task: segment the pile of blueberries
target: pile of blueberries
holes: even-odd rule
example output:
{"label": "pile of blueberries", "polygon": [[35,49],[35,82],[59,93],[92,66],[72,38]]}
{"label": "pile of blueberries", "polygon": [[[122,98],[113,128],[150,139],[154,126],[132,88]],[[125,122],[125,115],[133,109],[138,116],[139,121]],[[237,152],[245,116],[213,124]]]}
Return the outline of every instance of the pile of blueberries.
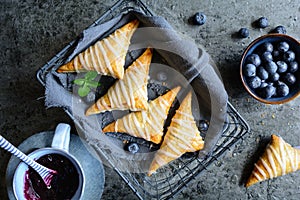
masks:
{"label": "pile of blueberries", "polygon": [[287,96],[290,92],[290,90],[297,82],[295,74],[298,70],[298,63],[295,58],[296,58],[295,52],[291,49],[289,43],[285,41],[279,42],[266,42],[258,46],[253,53],[246,57],[245,62],[243,69],[243,74],[246,78],[246,81],[249,87],[259,96],[265,99],[273,97],[283,97]]}

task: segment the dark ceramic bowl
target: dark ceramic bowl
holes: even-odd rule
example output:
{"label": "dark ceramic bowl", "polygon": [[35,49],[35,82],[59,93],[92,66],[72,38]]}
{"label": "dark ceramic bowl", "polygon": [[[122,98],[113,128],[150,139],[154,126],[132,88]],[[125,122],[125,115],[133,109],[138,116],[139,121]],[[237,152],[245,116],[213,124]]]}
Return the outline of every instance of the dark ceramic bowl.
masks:
{"label": "dark ceramic bowl", "polygon": [[[242,57],[240,64],[240,74],[242,82],[245,88],[249,94],[257,100],[264,103],[269,104],[281,104],[290,101],[300,95],[300,42],[294,38],[290,36],[283,34],[268,34],[260,37],[256,39],[252,42],[250,44],[245,50]],[[285,96],[279,96],[275,94],[271,97],[267,98],[263,98],[258,88],[256,89],[249,87],[249,77],[245,76],[244,69],[246,65],[249,61],[248,60],[248,56],[252,54],[256,54],[261,55],[261,51],[263,43],[270,42],[274,47],[283,41],[287,42],[289,45],[289,50],[292,50],[295,54],[295,60],[298,64],[298,70],[292,73],[296,78],[296,82],[289,86],[289,93]],[[280,73],[280,78],[279,80],[281,83],[284,73]],[[272,82],[274,86],[276,89],[276,85],[280,82]],[[262,82],[270,83],[272,81],[267,80]],[[263,61],[261,65],[264,65]]]}

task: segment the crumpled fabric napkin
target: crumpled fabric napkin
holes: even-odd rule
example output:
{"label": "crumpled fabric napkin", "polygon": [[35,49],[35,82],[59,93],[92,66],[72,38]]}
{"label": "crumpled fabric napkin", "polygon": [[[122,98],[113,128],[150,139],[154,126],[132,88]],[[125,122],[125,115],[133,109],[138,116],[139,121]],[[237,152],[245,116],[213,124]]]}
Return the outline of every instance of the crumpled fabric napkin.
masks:
{"label": "crumpled fabric napkin", "polygon": [[[66,59],[66,62],[71,60],[75,56],[99,39],[107,35],[117,28],[136,18],[140,21],[140,26],[133,35],[129,51],[138,50],[149,46],[155,49],[161,57],[165,60],[169,67],[181,73],[184,77],[189,85],[193,88],[202,111],[210,113],[210,126],[205,138],[205,148],[199,152],[199,157],[203,159],[210,154],[213,148],[222,134],[223,126],[226,116],[228,96],[221,80],[215,70],[217,68],[208,54],[203,48],[198,46],[191,40],[177,33],[164,18],[157,16],[146,16],[138,12],[127,12],[102,24],[97,25],[84,30],[74,49]],[[153,155],[139,154],[132,155],[127,153],[121,149],[120,145],[115,142],[101,132],[102,121],[106,117],[105,113],[98,115],[86,117],[84,114],[89,105],[79,97],[66,89],[69,79],[67,74],[56,73],[55,68],[46,75],[46,89],[45,94],[46,98],[45,105],[48,107],[63,107],[70,115],[73,119],[81,136],[92,145],[100,149],[109,149],[112,153],[108,156],[110,161],[115,165],[123,166],[123,170],[132,170],[132,164],[131,159],[140,160],[140,166],[136,167],[139,170],[146,170]],[[135,162],[137,166],[139,162]]]}

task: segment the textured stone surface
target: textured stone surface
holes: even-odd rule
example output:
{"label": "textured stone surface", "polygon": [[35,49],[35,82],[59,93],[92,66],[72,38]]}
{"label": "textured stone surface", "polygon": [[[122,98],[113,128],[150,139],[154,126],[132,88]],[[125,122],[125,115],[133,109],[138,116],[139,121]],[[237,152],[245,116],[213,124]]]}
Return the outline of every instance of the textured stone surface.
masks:
{"label": "textured stone surface", "polygon": [[[196,43],[205,47],[217,64],[232,103],[250,125],[252,132],[214,164],[209,167],[207,171],[191,182],[176,198],[183,199],[298,199],[300,195],[300,173],[295,173],[256,185],[246,189],[243,184],[266,139],[272,134],[279,134],[288,142],[294,145],[300,145],[300,98],[283,105],[264,105],[251,98],[242,87],[239,77],[239,60],[243,51],[249,43],[257,37],[267,33],[277,25],[285,25],[288,34],[300,39],[300,0],[270,0],[263,1],[259,0],[245,1],[230,0],[226,1],[202,1],[159,0],[144,2],[157,14],[166,18],[177,31],[193,39]],[[36,71],[42,66],[85,28],[92,23],[116,1],[84,0],[67,1],[63,0],[0,0],[0,56],[1,64],[0,69],[1,75],[0,94],[0,126],[1,134],[16,145],[34,133],[54,129],[58,122],[72,123],[68,116],[59,108],[44,109],[44,89],[36,79]],[[106,166],[106,177],[105,190],[101,199],[138,199],[129,188],[113,170]],[[0,149],[0,199],[6,199],[5,172],[10,155],[4,151]],[[207,16],[207,22],[202,26],[193,26],[188,23],[188,18],[198,11],[203,11]],[[253,27],[253,22],[261,16],[267,16],[270,26],[265,29],[260,29]],[[250,37],[243,39],[235,38],[236,32],[242,27],[247,27],[250,31]]]}

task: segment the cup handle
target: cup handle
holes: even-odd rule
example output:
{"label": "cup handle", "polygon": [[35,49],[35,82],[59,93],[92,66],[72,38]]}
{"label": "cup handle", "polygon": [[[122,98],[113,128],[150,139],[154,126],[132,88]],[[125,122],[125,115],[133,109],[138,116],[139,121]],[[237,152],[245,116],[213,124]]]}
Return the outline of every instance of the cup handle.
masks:
{"label": "cup handle", "polygon": [[70,129],[71,129],[69,124],[61,123],[59,123],[56,128],[55,131],[51,146],[52,148],[56,148],[64,150],[68,152],[69,151],[70,133]]}

